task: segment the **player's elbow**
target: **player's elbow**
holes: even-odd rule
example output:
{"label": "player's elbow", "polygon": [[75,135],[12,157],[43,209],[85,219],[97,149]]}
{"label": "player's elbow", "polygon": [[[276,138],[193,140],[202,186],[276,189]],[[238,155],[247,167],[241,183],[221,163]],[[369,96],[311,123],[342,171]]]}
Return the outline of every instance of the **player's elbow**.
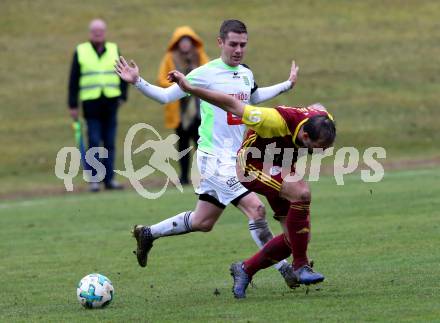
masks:
{"label": "player's elbow", "polygon": [[171,101],[167,94],[163,94],[159,96],[156,99],[157,102],[161,104],[167,104],[171,102]]}
{"label": "player's elbow", "polygon": [[161,99],[157,101],[161,104],[166,104],[170,102],[164,99]]}
{"label": "player's elbow", "polygon": [[235,100],[231,102],[231,103],[228,107],[228,111],[235,115],[235,116],[242,117],[243,115],[244,108],[244,104],[241,101]]}

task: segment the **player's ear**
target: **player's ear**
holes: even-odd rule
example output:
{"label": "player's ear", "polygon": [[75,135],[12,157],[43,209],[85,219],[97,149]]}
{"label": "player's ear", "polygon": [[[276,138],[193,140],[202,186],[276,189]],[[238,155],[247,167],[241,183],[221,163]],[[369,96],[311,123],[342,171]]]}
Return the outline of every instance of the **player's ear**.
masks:
{"label": "player's ear", "polygon": [[217,38],[218,45],[221,49],[223,45],[223,41],[221,37],[217,37]]}

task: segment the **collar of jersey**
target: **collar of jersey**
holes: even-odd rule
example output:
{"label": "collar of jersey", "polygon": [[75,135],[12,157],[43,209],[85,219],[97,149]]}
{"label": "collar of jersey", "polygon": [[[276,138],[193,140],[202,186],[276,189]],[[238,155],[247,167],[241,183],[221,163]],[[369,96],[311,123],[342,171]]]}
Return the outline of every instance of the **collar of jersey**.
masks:
{"label": "collar of jersey", "polygon": [[305,118],[307,119],[302,120],[297,126],[295,129],[294,133],[292,137],[293,141],[293,144],[297,147],[295,148],[299,148],[301,147],[297,144],[296,139],[297,141],[297,136],[302,125],[309,120],[309,118]]}
{"label": "collar of jersey", "polygon": [[215,66],[221,67],[228,70],[234,71],[238,70],[238,66],[235,66],[235,67],[227,65],[221,58],[219,58],[213,61],[213,62]]}

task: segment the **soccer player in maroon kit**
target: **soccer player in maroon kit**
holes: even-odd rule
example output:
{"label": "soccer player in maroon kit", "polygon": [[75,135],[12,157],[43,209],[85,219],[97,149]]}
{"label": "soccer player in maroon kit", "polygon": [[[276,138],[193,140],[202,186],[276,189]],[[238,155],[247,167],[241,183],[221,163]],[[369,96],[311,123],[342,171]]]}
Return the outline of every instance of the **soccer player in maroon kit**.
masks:
{"label": "soccer player in maroon kit", "polygon": [[[243,262],[231,264],[231,274],[234,279],[233,293],[236,298],[244,298],[247,287],[255,273],[260,270],[268,267],[292,254],[294,271],[299,284],[315,284],[323,281],[325,276],[312,270],[307,257],[307,247],[309,242],[310,228],[310,208],[311,196],[309,185],[304,180],[291,178],[295,173],[295,164],[299,148],[306,148],[311,154],[314,148],[326,149],[332,145],[336,135],[336,131],[332,116],[319,104],[308,107],[286,107],[266,108],[247,105],[236,99],[225,94],[192,86],[181,73],[174,71],[169,74],[169,80],[178,83],[183,90],[242,118],[243,123],[247,125],[249,129],[237,156],[237,175],[243,185],[250,190],[265,196],[274,212],[274,217],[281,222],[283,233],[273,238],[257,253]],[[289,157],[288,164],[282,159],[294,150],[296,154]],[[273,149],[281,148],[281,153]]]}

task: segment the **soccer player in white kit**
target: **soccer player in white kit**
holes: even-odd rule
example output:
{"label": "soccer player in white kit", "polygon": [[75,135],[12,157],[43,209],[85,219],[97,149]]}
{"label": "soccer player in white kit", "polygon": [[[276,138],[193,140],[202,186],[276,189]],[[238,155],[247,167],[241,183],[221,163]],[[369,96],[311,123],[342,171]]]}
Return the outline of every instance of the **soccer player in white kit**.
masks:
{"label": "soccer player in white kit", "polygon": [[[148,254],[153,245],[153,241],[162,237],[184,234],[197,231],[209,232],[213,227],[227,205],[231,203],[239,209],[248,217],[250,234],[260,249],[273,237],[265,218],[265,207],[256,194],[247,190],[238,180],[236,174],[236,154],[242,142],[245,129],[239,118],[223,110],[204,101],[201,101],[201,121],[197,153],[197,163],[201,178],[199,186],[196,190],[199,198],[194,211],[185,211],[151,226],[134,225],[133,234],[137,241],[137,258],[140,266],[146,267]],[[296,80],[296,69],[292,67],[288,81],[268,87],[259,88],[254,79],[252,71],[242,63],[248,39],[246,26],[239,20],[225,20],[221,26],[218,41],[222,56],[188,73],[187,78],[192,85],[218,91],[232,95],[245,103],[256,104],[270,99],[292,88]],[[187,95],[175,84],[167,88],[163,88],[152,85],[140,77],[138,68],[132,60],[129,65],[122,56],[114,67],[121,78],[131,83],[146,96],[163,104],[175,101]],[[287,285],[292,288],[298,286],[291,265],[284,260],[275,265],[285,280]]]}

